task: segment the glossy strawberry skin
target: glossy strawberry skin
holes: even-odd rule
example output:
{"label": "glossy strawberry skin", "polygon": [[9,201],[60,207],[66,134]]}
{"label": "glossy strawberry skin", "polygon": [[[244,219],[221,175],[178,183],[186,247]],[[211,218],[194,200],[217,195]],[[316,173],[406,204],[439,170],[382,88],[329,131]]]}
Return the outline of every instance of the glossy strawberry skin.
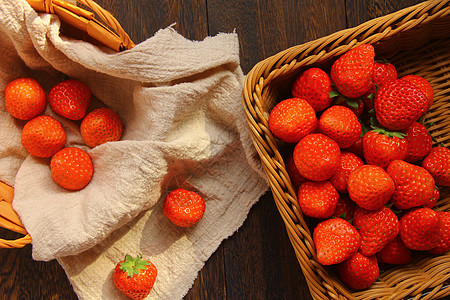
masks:
{"label": "glossy strawberry skin", "polygon": [[357,168],[350,174],[348,182],[348,192],[351,199],[361,207],[370,210],[375,210],[380,208],[389,201],[395,189],[394,182],[387,172],[379,166],[371,165],[364,165]]}
{"label": "glossy strawberry skin", "polygon": [[436,204],[440,197],[440,193],[438,188],[435,186],[432,197],[427,201],[424,203],[424,207],[433,208]]}
{"label": "glossy strawberry skin", "polygon": [[313,108],[306,100],[298,98],[291,98],[279,102],[271,111],[269,115],[268,125],[270,130],[274,136],[287,143],[296,143],[308,134],[312,132],[316,129],[318,121]]}
{"label": "glossy strawberry skin", "polygon": [[376,254],[378,262],[387,264],[400,265],[408,264],[411,260],[411,250],[405,246],[401,240],[398,234],[396,238],[395,238]]}
{"label": "glossy strawberry skin", "polygon": [[302,213],[308,217],[324,219],[328,218],[332,216],[336,208],[337,203],[339,199],[339,194],[331,184],[330,182],[326,181],[317,182],[313,181],[307,181],[300,185],[298,192],[298,200]]}
{"label": "glossy strawberry skin", "polygon": [[37,157],[46,158],[53,156],[56,153],[65,145],[67,136],[60,122],[52,117],[43,115],[32,119],[26,123],[22,131],[21,138],[21,143],[30,154]]}
{"label": "glossy strawberry skin", "polygon": [[22,120],[31,120],[44,112],[47,102],[47,96],[44,90],[36,80],[31,78],[19,78],[8,83],[4,90],[5,106],[7,111],[15,118]]}
{"label": "glossy strawberry skin", "polygon": [[57,152],[52,158],[50,163],[51,173],[52,177],[57,184],[66,189],[75,191],[83,189],[91,181],[94,170],[93,164],[91,158],[87,152],[79,148],[73,147],[67,147],[69,148],[64,148]]}
{"label": "glossy strawberry skin", "polygon": [[434,191],[435,183],[433,178],[428,171],[421,167],[401,160],[395,160],[388,166],[387,171],[395,183],[395,191],[393,194],[391,199],[395,207],[399,209],[407,209],[424,205],[433,195]]}
{"label": "glossy strawberry skin", "polygon": [[337,203],[336,208],[333,214],[333,217],[339,218],[340,217],[348,221],[353,220],[354,212],[357,207],[356,203],[351,200],[347,194],[340,194],[340,196]]}
{"label": "glossy strawberry skin", "polygon": [[194,225],[200,221],[203,217],[204,213],[206,209],[206,203],[202,197],[194,191],[190,191],[182,188],[177,188],[169,193],[165,198],[163,202],[163,210],[165,215],[171,222],[180,227],[189,227]]}
{"label": "glossy strawberry skin", "polygon": [[95,147],[105,143],[115,141],[119,141],[122,135],[123,131],[123,125],[121,120],[117,113],[112,110],[108,108],[98,108],[87,114],[84,118],[81,123],[80,129],[82,137],[87,146],[91,147]]}
{"label": "glossy strawberry skin", "polygon": [[341,263],[337,266],[337,270],[340,278],[347,286],[353,289],[360,290],[365,289],[371,286],[377,279],[379,275],[379,268],[376,256],[372,256],[368,257],[358,252],[349,259]]}
{"label": "glossy strawberry skin", "polygon": [[391,81],[396,80],[398,75],[395,67],[392,63],[375,61],[374,63],[374,67],[372,77],[373,84],[376,84],[379,88],[385,84]]}
{"label": "glossy strawberry skin", "polygon": [[332,66],[330,76],[338,91],[345,96],[351,98],[357,98],[362,96],[371,88],[375,53],[374,49],[372,45],[363,44],[348,51],[335,61]]}
{"label": "glossy strawberry skin", "polygon": [[400,230],[399,234],[401,239],[405,246],[412,250],[429,250],[438,246],[441,237],[440,232],[440,217],[438,213],[428,208],[415,208],[405,213],[400,219]]}
{"label": "glossy strawberry skin", "polygon": [[306,136],[295,146],[293,154],[295,165],[302,176],[310,180],[319,181],[327,180],[336,173],[340,165],[341,155],[340,149],[337,143],[329,137],[319,133],[314,133]]}
{"label": "glossy strawberry skin", "polygon": [[379,123],[388,130],[397,131],[405,130],[421,117],[428,109],[428,101],[425,95],[415,86],[409,82],[401,79],[397,79],[382,86],[376,94],[374,101],[374,105],[376,117]]}
{"label": "glossy strawberry skin", "polygon": [[404,139],[405,139],[408,144],[409,148],[409,152],[407,156],[403,159],[408,162],[416,162],[424,158],[431,152],[432,148],[432,144],[433,142],[431,136],[425,126],[417,122],[415,122],[405,131],[406,135]]}
{"label": "glossy strawberry skin", "polygon": [[68,79],[53,86],[50,91],[48,96],[49,104],[54,112],[62,116],[71,120],[81,120],[85,115],[91,99],[91,90],[82,82],[75,79]]}
{"label": "glossy strawberry skin", "polygon": [[412,74],[404,76],[400,79],[408,81],[414,85],[421,90],[424,95],[426,96],[427,102],[427,110],[432,106],[434,98],[434,92],[432,87],[430,83],[424,78],[423,77]]}
{"label": "glossy strawberry skin", "polygon": [[361,125],[357,117],[353,111],[349,108],[344,106],[338,105],[334,105],[324,111],[321,116],[319,120],[319,130],[320,132],[336,141],[341,149],[347,148],[354,144],[359,138],[361,133]]}
{"label": "glossy strawberry skin", "polygon": [[390,209],[383,205],[380,209],[374,210],[366,210],[360,207],[355,209],[353,221],[353,225],[357,228],[359,228],[359,232],[361,237],[361,245],[359,251],[362,255],[369,256],[375,255],[378,252],[398,235],[399,231],[399,221],[397,217]]}
{"label": "glossy strawberry skin", "polygon": [[330,182],[335,188],[339,193],[347,193],[348,180],[350,173],[357,168],[364,165],[363,161],[356,155],[350,152],[342,151],[341,155],[341,159],[340,166],[336,172],[329,180]]}
{"label": "glossy strawberry skin", "polygon": [[422,167],[426,169],[433,177],[435,179],[436,185],[441,186],[450,186],[450,149],[445,147],[439,146],[432,149],[427,157],[426,156],[422,163]]}
{"label": "glossy strawberry skin", "polygon": [[333,99],[329,97],[329,94],[332,90],[332,84],[331,80],[329,76],[326,72],[319,68],[314,67],[309,69],[308,69],[298,76],[294,82],[292,88],[292,96],[296,98],[301,98],[306,100],[313,108],[317,112],[321,111],[329,107],[333,101]]}
{"label": "glossy strawberry skin", "polygon": [[349,258],[355,254],[359,248],[360,244],[360,236],[357,230],[346,220],[339,218],[335,218],[333,219],[328,219],[319,223],[315,228],[313,232],[313,238],[317,253],[318,262],[324,265],[330,265],[339,263]]}
{"label": "glossy strawberry skin", "polygon": [[449,251],[450,249],[450,212],[444,211],[440,211],[436,213],[438,213],[440,220],[440,240],[437,246],[429,250],[430,253],[437,254],[443,254]]}
{"label": "glossy strawberry skin", "polygon": [[390,163],[395,160],[403,160],[408,155],[409,151],[409,146],[406,140],[395,136],[389,137],[384,134],[373,131],[369,131],[364,135],[363,140],[363,151],[365,160],[367,164],[377,165],[383,168],[387,168]]}

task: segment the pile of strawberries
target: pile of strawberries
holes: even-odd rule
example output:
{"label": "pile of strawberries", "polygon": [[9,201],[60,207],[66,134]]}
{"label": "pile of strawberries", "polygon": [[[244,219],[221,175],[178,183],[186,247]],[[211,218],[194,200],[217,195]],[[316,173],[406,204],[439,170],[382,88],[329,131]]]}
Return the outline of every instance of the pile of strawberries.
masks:
{"label": "pile of strawberries", "polygon": [[433,141],[422,118],[432,105],[434,96],[433,89],[427,80],[414,74],[398,78],[395,66],[389,62],[375,60],[375,51],[372,45],[363,44],[346,52],[333,63],[328,73],[320,68],[312,67],[302,72],[295,81],[292,88],[292,98],[281,101],[271,110],[268,122],[270,130],[275,137],[292,146],[293,150],[286,158],[286,167],[294,186],[298,189],[298,202],[303,214],[317,221],[312,233],[318,261],[323,265],[334,265],[342,281],[351,289],[364,289],[370,287],[378,278],[381,264],[397,265],[408,264],[416,251],[440,254],[450,251],[450,212],[434,210],[441,186],[450,186],[450,150],[442,145],[433,147]]}
{"label": "pile of strawberries", "polygon": [[57,184],[69,190],[79,190],[85,187],[92,179],[94,168],[91,158],[87,152],[77,147],[65,147],[67,136],[62,124],[54,118],[43,114],[47,106],[47,98],[52,110],[57,114],[67,119],[75,121],[81,120],[80,129],[83,140],[87,146],[94,147],[110,141],[118,141],[121,137],[123,130],[123,124],[117,113],[108,108],[101,108],[93,110],[86,115],[91,99],[91,91],[83,82],[73,79],[68,79],[53,86],[49,92],[48,96],[38,81],[32,78],[19,78],[8,83],[4,91],[5,106],[7,111],[16,119],[27,121],[22,130],[21,139],[22,145],[31,155],[42,158],[51,158],[50,165],[52,177]]}

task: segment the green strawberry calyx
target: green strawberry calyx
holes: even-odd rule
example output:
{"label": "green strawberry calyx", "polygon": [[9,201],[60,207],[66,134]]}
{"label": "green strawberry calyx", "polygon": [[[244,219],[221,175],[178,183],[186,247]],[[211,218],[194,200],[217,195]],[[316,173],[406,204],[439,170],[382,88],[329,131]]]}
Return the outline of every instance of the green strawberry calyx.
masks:
{"label": "green strawberry calyx", "polygon": [[402,139],[407,135],[405,133],[401,132],[394,131],[390,131],[384,128],[379,127],[373,124],[370,126],[372,127],[372,131],[377,132],[377,133],[386,135],[389,139],[390,138],[396,137]]}
{"label": "green strawberry calyx", "polygon": [[129,277],[133,277],[133,275],[138,274],[139,274],[139,270],[143,270],[147,269],[147,265],[151,265],[148,261],[142,260],[142,256],[143,255],[139,254],[135,257],[130,256],[132,255],[126,254],[124,261],[118,264],[120,268],[123,272],[127,272],[127,276]]}
{"label": "green strawberry calyx", "polygon": [[337,91],[333,90],[329,93],[329,98],[336,98],[335,103],[335,105],[340,104],[346,103],[349,107],[356,109],[358,109],[361,104],[361,99],[357,98],[355,99],[349,98],[343,95]]}

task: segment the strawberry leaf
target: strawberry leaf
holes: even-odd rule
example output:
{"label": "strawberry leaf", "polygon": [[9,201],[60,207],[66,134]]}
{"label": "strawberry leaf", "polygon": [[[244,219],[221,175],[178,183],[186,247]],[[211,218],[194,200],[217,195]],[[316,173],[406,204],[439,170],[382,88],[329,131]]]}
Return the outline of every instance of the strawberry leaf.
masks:
{"label": "strawberry leaf", "polygon": [[359,107],[359,105],[356,101],[346,100],[346,104],[350,107],[356,109],[360,108]]}
{"label": "strawberry leaf", "polygon": [[329,98],[334,98],[340,96],[340,93],[336,91],[334,91],[334,90],[329,93]]}
{"label": "strawberry leaf", "polygon": [[120,269],[124,272],[127,272],[127,276],[129,277],[133,277],[133,275],[138,274],[139,274],[139,270],[145,270],[150,263],[148,261],[142,260],[142,256],[143,255],[139,254],[134,258],[128,254],[127,253],[123,262],[119,264]]}

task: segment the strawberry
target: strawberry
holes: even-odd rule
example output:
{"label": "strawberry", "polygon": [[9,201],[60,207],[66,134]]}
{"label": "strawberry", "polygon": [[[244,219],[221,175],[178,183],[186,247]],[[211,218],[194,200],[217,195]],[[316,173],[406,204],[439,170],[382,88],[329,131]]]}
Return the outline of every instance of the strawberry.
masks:
{"label": "strawberry", "polygon": [[363,136],[366,134],[362,132],[361,135],[355,143],[349,147],[345,149],[345,150],[354,154],[358,156],[359,158],[364,159],[363,146]]}
{"label": "strawberry", "polygon": [[431,136],[425,126],[418,122],[414,122],[405,132],[406,136],[405,136],[404,140],[406,140],[409,146],[409,152],[407,156],[403,159],[408,162],[415,162],[421,160],[427,156],[431,152],[432,148],[432,144],[433,142]]}
{"label": "strawberry", "polygon": [[409,151],[409,146],[407,142],[404,138],[404,134],[397,132],[390,132],[381,128],[377,128],[366,133],[363,138],[363,150],[365,159],[367,164],[376,165],[385,168],[394,160],[398,159],[401,160],[407,156]]}
{"label": "strawberry", "polygon": [[377,279],[379,275],[379,268],[376,256],[367,257],[357,251],[352,257],[345,261],[341,263],[337,266],[337,270],[340,278],[350,288],[358,290],[365,289],[371,286]]}
{"label": "strawberry", "polygon": [[271,111],[269,115],[268,125],[270,130],[274,136],[287,143],[296,143],[305,136],[315,130],[317,126],[317,118],[314,110],[310,104],[306,100],[299,98],[291,98],[279,102]]}
{"label": "strawberry", "polygon": [[294,187],[297,191],[301,184],[307,180],[302,176],[300,174],[295,164],[292,153],[287,157],[286,162],[286,170],[289,176]]}
{"label": "strawberry", "polygon": [[127,254],[124,259],[117,264],[113,273],[113,278],[115,286],[127,296],[132,299],[140,300],[141,299],[145,299],[150,293],[154,285],[157,275],[157,269],[155,265],[148,260],[143,260],[141,254],[134,258]]}
{"label": "strawberry", "polygon": [[301,98],[306,100],[313,108],[317,112],[321,111],[325,109],[330,106],[333,100],[329,96],[329,94],[332,90],[332,83],[330,78],[326,72],[319,68],[314,67],[306,70],[297,77],[293,84],[292,89],[292,96],[296,98]]}
{"label": "strawberry", "polygon": [[394,205],[399,209],[406,209],[424,205],[433,195],[435,184],[434,180],[430,173],[423,168],[400,160],[395,160],[388,166],[387,171],[395,183],[395,191],[393,194],[391,199]]}
{"label": "strawberry", "polygon": [[350,152],[344,151],[341,154],[341,160],[340,165],[338,169],[334,175],[329,179],[330,182],[338,192],[343,193],[347,193],[347,188],[348,178],[351,172],[360,166],[364,165],[363,161],[356,155]]}
{"label": "strawberry", "polygon": [[438,188],[435,186],[432,197],[424,203],[424,207],[433,208],[436,204],[440,197],[440,193]]}
{"label": "strawberry", "polygon": [[371,88],[375,53],[374,48],[372,45],[363,44],[348,51],[336,60],[332,65],[330,74],[332,82],[334,83],[338,91],[345,96],[351,98],[357,98],[362,96]]}
{"label": "strawberry", "polygon": [[112,110],[108,108],[98,108],[89,113],[82,121],[81,124],[80,129],[82,137],[87,146],[91,147],[95,147],[104,143],[112,141],[116,141],[120,140],[123,130],[123,125],[121,120],[119,116]]}
{"label": "strawberry", "polygon": [[338,105],[334,105],[325,110],[322,114],[319,120],[319,131],[337,142],[340,148],[348,148],[358,140],[360,136],[361,132],[361,125],[357,117],[353,111],[349,108],[344,106]]}
{"label": "strawberry", "polygon": [[65,145],[67,136],[60,122],[52,117],[43,115],[35,118],[27,122],[23,128],[21,135],[21,142],[25,149],[32,155],[43,158],[51,157]]}
{"label": "strawberry", "polygon": [[384,61],[375,61],[372,76],[372,80],[373,84],[378,86],[378,88],[389,82],[397,79],[397,71],[394,65],[393,64],[383,60]]}
{"label": "strawberry", "polygon": [[404,76],[400,79],[408,81],[414,85],[421,90],[424,95],[426,96],[427,102],[427,110],[432,106],[434,98],[434,92],[432,87],[430,83],[424,78],[416,75],[411,74],[409,75]]}
{"label": "strawberry", "polygon": [[66,118],[73,120],[81,120],[85,115],[91,99],[91,90],[82,82],[75,79],[68,79],[53,86],[50,91],[48,97],[50,106],[54,112]]}
{"label": "strawberry", "polygon": [[382,249],[376,254],[377,259],[379,263],[392,264],[397,265],[401,265],[408,264],[411,260],[411,250],[405,246],[401,240],[399,235],[398,235]]}
{"label": "strawberry", "polygon": [[337,203],[339,198],[339,195],[335,188],[332,186],[330,182],[326,181],[317,182],[313,181],[307,181],[300,185],[298,192],[298,200],[301,210],[304,215],[315,218],[319,218],[323,219],[328,218],[332,216],[336,208]]}
{"label": "strawberry", "polygon": [[357,206],[356,203],[351,200],[348,195],[344,194],[341,194],[338,200],[335,211],[334,210],[333,217],[339,218],[337,217],[339,217],[349,221],[353,218],[354,214],[354,210],[355,210]]}
{"label": "strawberry", "polygon": [[375,255],[379,251],[397,236],[399,232],[399,221],[397,217],[390,209],[385,206],[383,206],[376,210],[367,210],[359,207],[355,209],[353,221],[353,225],[358,228],[361,238],[361,243],[359,251],[362,255],[369,256]]}
{"label": "strawberry", "polygon": [[7,111],[15,118],[23,120],[31,120],[44,112],[47,102],[47,97],[46,93],[39,83],[35,79],[29,78],[19,78],[8,83],[4,91],[5,106]]}
{"label": "strawberry", "polygon": [[441,186],[450,186],[450,149],[445,147],[439,146],[432,149],[428,156],[424,159],[422,163],[422,167],[424,168],[432,175],[436,182],[436,185]]}
{"label": "strawberry", "polygon": [[361,207],[370,210],[375,210],[380,208],[389,201],[395,189],[394,181],[384,169],[378,166],[372,165],[364,165],[357,168],[350,173],[348,181],[348,192],[351,199]]}
{"label": "strawberry", "polygon": [[405,246],[412,250],[429,250],[438,246],[441,236],[440,232],[441,228],[440,221],[440,217],[438,213],[429,208],[415,208],[405,213],[400,219],[400,229],[399,234],[401,239]]}
{"label": "strawberry", "polygon": [[444,211],[440,211],[436,213],[438,213],[440,220],[440,240],[437,246],[427,251],[431,252],[429,253],[438,254],[443,254],[449,251],[450,249],[450,212]]}
{"label": "strawberry", "polygon": [[69,190],[79,190],[83,188],[91,181],[93,174],[93,164],[91,158],[88,153],[79,148],[73,147],[67,147],[69,148],[64,148],[57,152],[52,158],[50,162],[51,174],[55,182],[62,187]]}
{"label": "strawberry", "polygon": [[324,265],[328,265],[337,264],[349,258],[355,254],[359,248],[360,244],[360,236],[357,230],[347,221],[341,218],[335,218],[331,219],[328,219],[317,224],[313,232],[313,239],[316,249],[318,262]]}
{"label": "strawberry", "polygon": [[395,131],[405,130],[421,117],[428,109],[428,100],[421,90],[407,80],[398,79],[389,82],[382,86],[375,95],[374,104],[376,117],[379,123],[388,130]]}
{"label": "strawberry", "polygon": [[198,194],[196,192],[187,190],[182,188],[177,188],[169,193],[165,198],[163,203],[163,207],[164,215],[173,223],[178,226],[183,227],[189,227],[195,224],[201,220],[204,214],[206,206],[205,200]]}
{"label": "strawberry", "polygon": [[330,138],[320,133],[314,133],[306,136],[295,146],[293,154],[295,164],[300,174],[305,178],[316,181],[322,181],[327,180],[336,173],[340,165],[341,153],[338,144]]}

